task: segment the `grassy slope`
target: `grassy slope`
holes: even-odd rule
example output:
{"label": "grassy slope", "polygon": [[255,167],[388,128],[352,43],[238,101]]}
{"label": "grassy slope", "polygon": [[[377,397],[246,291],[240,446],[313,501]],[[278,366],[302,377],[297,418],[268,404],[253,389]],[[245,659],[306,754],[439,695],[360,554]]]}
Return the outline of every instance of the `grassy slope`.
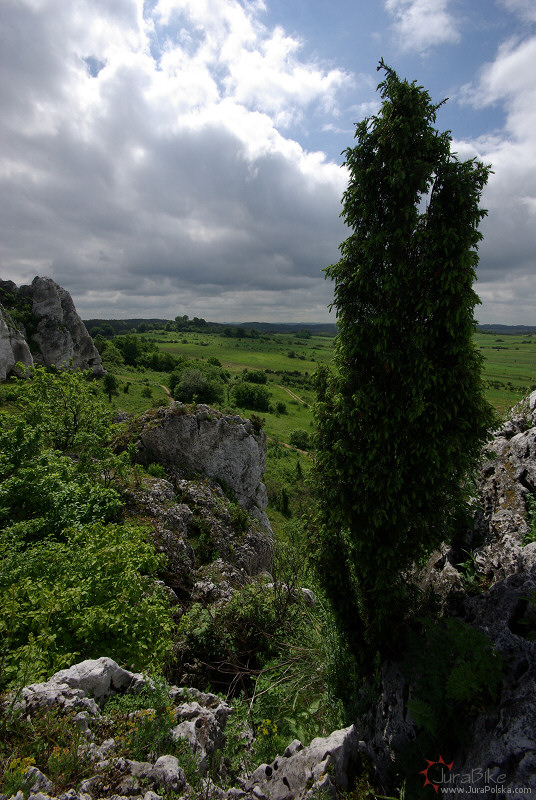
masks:
{"label": "grassy slope", "polygon": [[[173,354],[194,358],[216,357],[233,376],[237,376],[245,369],[268,370],[268,386],[274,406],[277,401],[285,402],[288,413],[283,415],[265,414],[267,435],[288,442],[291,431],[299,428],[310,430],[312,422],[311,406],[314,401],[314,392],[306,388],[289,385],[281,389],[282,377],[274,373],[281,371],[296,371],[311,376],[319,364],[329,364],[333,354],[333,338],[325,336],[313,336],[307,340],[299,339],[292,334],[263,335],[257,339],[232,339],[215,334],[173,333],[160,332],[146,337],[157,342],[160,348]],[[474,341],[484,357],[483,377],[488,384],[487,397],[499,414],[503,414],[532,388],[536,386],[536,335],[501,335],[477,332]],[[141,412],[153,403],[166,403],[166,392],[160,387],[167,382],[167,374],[123,368],[116,371],[121,383],[120,395],[113,399],[113,406],[135,413]],[[152,399],[141,396],[142,390],[147,386],[151,389]],[[122,388],[129,381],[131,385],[128,394],[123,393]],[[292,398],[287,389],[299,397],[304,403]],[[242,410],[247,415],[247,408]]]}
{"label": "grassy slope", "polygon": [[475,334],[475,341],[484,358],[483,378],[490,383],[486,392],[489,401],[499,413],[503,414],[529,391],[536,388],[536,335],[498,335],[494,333],[479,333]]}

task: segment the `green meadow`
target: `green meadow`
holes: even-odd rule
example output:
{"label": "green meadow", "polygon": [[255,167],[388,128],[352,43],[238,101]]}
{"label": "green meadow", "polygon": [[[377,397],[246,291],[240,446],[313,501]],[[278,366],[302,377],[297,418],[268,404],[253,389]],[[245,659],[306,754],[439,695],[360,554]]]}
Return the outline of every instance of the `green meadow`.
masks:
{"label": "green meadow", "polygon": [[[217,333],[175,332],[158,331],[153,334],[135,334],[158,344],[159,348],[174,355],[194,359],[218,359],[222,366],[231,376],[229,386],[240,377],[244,370],[264,370],[267,374],[271,406],[281,403],[285,403],[286,413],[262,412],[267,436],[288,444],[291,432],[297,429],[310,431],[312,424],[312,407],[315,395],[311,380],[318,366],[330,364],[333,354],[334,338],[329,336],[313,336],[305,339],[290,333],[262,334],[257,338],[231,338]],[[483,357],[483,375],[486,395],[500,417],[519,400],[536,387],[536,335],[514,335],[476,332],[475,342]],[[123,366],[115,369],[119,382],[119,394],[111,399],[113,406],[132,413],[138,413],[151,406],[166,402],[167,373]],[[224,406],[232,409],[228,391]],[[247,415],[249,409],[238,409]]]}
{"label": "green meadow", "polygon": [[[170,333],[151,337],[163,349],[173,354],[196,358],[217,357],[232,376],[237,376],[245,369],[268,370],[268,383],[274,402],[281,400],[289,404],[289,414],[307,428],[311,420],[310,410],[291,400],[287,391],[280,388],[281,382],[277,373],[299,372],[307,378],[311,376],[319,365],[331,363],[334,339],[328,336],[316,336],[303,340],[292,334],[263,335],[256,339],[245,339],[235,340],[216,334],[185,334],[178,338],[177,334]],[[536,389],[536,335],[514,335],[476,332],[475,343],[483,357],[483,376],[487,398],[501,416],[530,391]],[[292,420],[266,419],[267,430],[284,438],[284,434],[292,428]],[[298,389],[288,385],[287,389],[291,390],[309,405],[314,401],[314,391],[302,387]]]}
{"label": "green meadow", "polygon": [[498,335],[494,333],[476,332],[475,341],[483,357],[483,377],[485,382],[487,398],[499,414],[503,415],[519,400],[531,391],[536,389],[536,335]]}
{"label": "green meadow", "polygon": [[[212,332],[172,331],[157,330],[153,332],[133,335],[156,343],[158,348],[175,356],[198,360],[217,359],[228,376],[222,410],[248,417],[254,413],[263,419],[268,442],[266,483],[270,502],[270,518],[275,529],[280,530],[289,517],[302,513],[309,505],[309,488],[306,481],[312,463],[310,454],[304,446],[294,446],[298,432],[309,434],[313,431],[312,407],[315,400],[313,376],[318,366],[331,364],[335,339],[327,335],[312,335],[306,338],[294,333],[263,333],[255,337],[231,337]],[[536,335],[513,335],[477,332],[474,340],[483,357],[483,374],[486,394],[500,418],[519,400],[536,387]],[[169,402],[169,374],[141,367],[122,366],[111,369],[118,379],[117,392],[110,398],[110,408],[135,414]],[[266,372],[270,406],[268,411],[257,412],[247,408],[236,408],[232,402],[232,386],[241,380],[245,370]],[[11,401],[9,383],[1,389],[0,398],[4,409],[16,410]]]}
{"label": "green meadow", "polygon": [[[319,365],[331,363],[334,339],[327,336],[312,336],[308,339],[301,339],[294,334],[260,335],[257,339],[247,338],[236,339],[217,334],[181,333],[159,331],[154,335],[144,335],[145,339],[156,342],[159,348],[173,355],[193,359],[205,359],[216,358],[231,376],[228,387],[241,376],[244,370],[261,370],[267,373],[267,386],[270,396],[270,404],[275,408],[278,403],[285,404],[285,412],[261,412],[267,435],[287,444],[293,430],[311,431],[314,396],[312,377]],[[119,395],[111,399],[113,405],[130,412],[137,412],[165,398],[166,374],[135,368],[120,367],[114,370],[120,380]],[[223,406],[232,409],[228,390],[227,401]],[[123,390],[126,383],[130,383],[127,395]],[[249,409],[238,409],[247,416]],[[147,393],[148,388],[151,392],[151,397],[147,399]]]}

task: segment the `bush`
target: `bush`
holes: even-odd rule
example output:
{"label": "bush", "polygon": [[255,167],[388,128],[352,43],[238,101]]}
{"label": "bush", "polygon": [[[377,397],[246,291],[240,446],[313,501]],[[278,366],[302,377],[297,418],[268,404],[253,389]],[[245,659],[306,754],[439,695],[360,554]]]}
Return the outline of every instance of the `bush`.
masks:
{"label": "bush", "polygon": [[410,690],[407,708],[416,728],[416,741],[402,749],[397,759],[407,779],[409,796],[420,796],[422,777],[415,770],[415,749],[424,754],[440,752],[448,764],[460,747],[467,746],[472,719],[493,707],[499,698],[502,682],[502,658],[494,651],[488,636],[459,619],[449,619],[445,621],[425,620],[419,630],[409,631],[403,668]]}
{"label": "bush", "polygon": [[310,441],[309,434],[304,430],[298,429],[291,432],[289,438],[289,443],[293,446],[299,449],[307,450],[310,445]]}
{"label": "bush", "polygon": [[39,429],[44,445],[61,451],[98,452],[103,442],[110,434],[110,413],[97,393],[99,385],[90,371],[49,371],[42,367],[35,367],[28,371],[29,379],[13,380],[12,384],[16,389],[21,415],[27,425]]}
{"label": "bush", "polygon": [[266,387],[261,385],[250,384],[246,382],[237,383],[233,388],[232,393],[235,404],[240,408],[248,409],[267,412],[269,408],[270,395]]}
{"label": "bush", "polygon": [[22,552],[20,543],[7,533],[2,534],[0,543],[4,557],[0,573],[0,625],[3,667],[0,688],[17,681],[33,682],[41,680],[77,661],[106,655],[137,670],[152,666],[161,669],[171,649],[173,624],[168,599],[153,577],[163,560],[145,540],[145,532],[139,527],[96,524],[80,529],[72,528],[64,532],[64,542],[49,540],[35,544]]}
{"label": "bush", "polygon": [[258,384],[267,384],[267,374],[263,371],[252,371],[245,369],[242,375],[242,379],[247,382]]}
{"label": "bush", "polygon": [[215,380],[211,380],[206,374],[199,369],[194,368],[185,371],[180,374],[180,378],[178,382],[170,381],[173,384],[172,393],[176,400],[187,403],[195,401],[210,404],[223,402],[224,396],[223,384]]}
{"label": "bush", "polygon": [[102,339],[101,349],[98,348],[101,353],[103,366],[108,370],[124,366],[124,359],[122,353],[113,342]]}

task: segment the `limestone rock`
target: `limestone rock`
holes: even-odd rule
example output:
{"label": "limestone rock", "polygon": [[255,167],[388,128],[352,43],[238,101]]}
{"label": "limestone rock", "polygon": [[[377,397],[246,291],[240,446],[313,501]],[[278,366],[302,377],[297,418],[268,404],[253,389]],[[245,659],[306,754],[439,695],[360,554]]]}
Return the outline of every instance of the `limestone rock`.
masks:
{"label": "limestone rock", "polygon": [[30,350],[22,332],[14,322],[6,309],[0,303],[0,382],[5,381],[11,374],[15,374],[14,365],[19,362],[26,366],[30,366],[34,363]]}
{"label": "limestone rock", "polygon": [[138,456],[140,461],[147,464],[155,461],[169,464],[216,479],[234,494],[238,503],[256,517],[266,529],[271,530],[264,511],[267,505],[267,492],[262,480],[266,464],[266,436],[262,430],[257,430],[251,421],[234,415],[226,415],[200,404],[194,413],[189,413],[183,404],[175,402],[155,415],[150,412],[142,418],[143,426],[138,439]]}
{"label": "limestone rock", "polygon": [[259,800],[308,800],[319,795],[323,791],[326,798],[337,799],[337,787],[344,790],[349,789],[351,771],[357,761],[360,748],[355,727],[351,726],[334,732],[329,737],[313,739],[309,747],[303,748],[300,742],[296,740],[288,747],[282,757],[278,757],[269,765],[264,764],[258,767],[246,783],[244,790]]}
{"label": "limestone rock", "polygon": [[32,766],[26,770],[24,777],[24,781],[27,787],[33,792],[43,792],[50,795],[54,790],[54,784],[36,767]]}
{"label": "limestone rock", "polygon": [[[529,530],[526,501],[527,495],[536,492],[536,392],[533,392],[495,433],[484,453],[485,458],[478,483],[480,510],[476,513],[472,545],[475,572],[480,581],[480,593],[472,596],[465,595],[461,573],[452,562],[457,556],[446,544],[432,556],[425,571],[428,575],[423,585],[432,586],[444,600],[451,599],[444,607],[487,635],[503,660],[503,681],[501,695],[495,708],[469,721],[468,746],[461,747],[454,757],[455,772],[463,775],[477,769],[477,776],[467,791],[469,797],[479,790],[483,793],[499,775],[504,776],[499,786],[512,794],[521,787],[536,788],[536,638],[536,578],[536,543],[523,544]],[[416,730],[407,706],[411,690],[399,664],[386,662],[382,666],[378,701],[366,716],[360,718],[358,728],[360,736],[366,740],[366,752],[373,762],[380,783],[389,786],[389,775],[398,751],[416,739]],[[489,777],[478,779],[479,770]],[[463,787],[459,787],[458,796],[463,796]]]}
{"label": "limestone rock", "polygon": [[36,277],[29,288],[33,303],[32,311],[39,321],[31,340],[37,345],[38,351],[33,360],[46,366],[52,365],[68,367],[72,363],[73,368],[92,369],[95,374],[102,375],[104,371],[99,354],[80,317],[77,312],[70,294],[50,278]]}
{"label": "limestone rock", "polygon": [[[536,573],[519,573],[497,584],[481,595],[466,599],[464,606],[466,621],[484,631],[503,658],[503,682],[501,696],[497,708],[479,716],[472,727],[469,746],[460,750],[455,760],[456,772],[469,772],[476,766],[490,775],[491,780],[497,780],[500,775],[505,776],[500,785],[513,791],[525,787],[536,790],[536,668],[536,640],[529,638],[536,633]],[[485,780],[475,781],[474,786],[485,788]]]}
{"label": "limestone rock", "polygon": [[45,683],[33,684],[22,689],[19,704],[24,708],[31,709],[59,704],[67,708],[85,709],[94,715],[98,713],[97,702],[102,702],[116,692],[140,688],[145,685],[145,681],[141,675],[130,672],[121,668],[110,658],[103,657],[95,660],[87,660],[55,674]]}
{"label": "limestone rock", "polygon": [[525,414],[512,416],[494,435],[493,439],[486,449],[478,489],[480,508],[475,517],[476,540],[479,545],[474,552],[475,568],[491,585],[521,570],[525,556],[523,541],[528,531],[526,498],[529,493],[536,493],[536,441],[535,412],[530,410],[536,402],[536,391],[527,400]]}
{"label": "limestone rock", "polygon": [[213,699],[217,701],[212,707],[203,706],[195,700],[177,707],[177,720],[182,720],[172,730],[172,735],[174,739],[184,738],[189,742],[190,748],[199,759],[199,769],[204,774],[208,767],[210,758],[213,754],[223,743],[223,731],[226,724],[227,718],[231,711],[230,707],[212,694]]}
{"label": "limestone rock", "polygon": [[100,356],[77,312],[70,294],[50,278],[36,276],[31,285],[18,287],[12,281],[0,281],[1,296],[10,300],[14,307],[23,306],[31,317],[31,326],[24,329],[15,325],[9,314],[9,307],[0,309],[0,380],[4,380],[12,373],[14,364],[19,361],[28,366],[36,364],[61,368],[90,369],[97,375],[104,375]]}
{"label": "limestone rock", "polygon": [[146,484],[140,489],[131,494],[129,504],[136,513],[151,516],[154,520],[153,539],[157,549],[166,554],[167,562],[162,574],[167,584],[185,601],[190,597],[196,578],[205,579],[206,575],[198,576],[200,565],[191,544],[198,538],[201,530],[206,541],[206,548],[211,551],[209,558],[215,558],[213,571],[226,582],[228,577],[235,584],[244,582],[241,574],[254,575],[271,568],[273,556],[273,540],[269,532],[254,518],[242,513],[239,526],[232,518],[232,509],[219,484],[213,481],[185,480],[178,471],[171,468],[168,472],[170,480],[159,479]]}
{"label": "limestone rock", "polygon": [[186,783],[185,774],[180,766],[176,757],[169,755],[164,755],[159,758],[151,769],[146,774],[146,780],[152,785],[160,790],[177,792],[184,788]]}
{"label": "limestone rock", "polygon": [[67,684],[70,688],[80,689],[93,697],[97,702],[101,702],[119,691],[133,690],[138,689],[145,685],[145,680],[141,674],[130,672],[118,666],[116,662],[106,656],[95,660],[87,660],[54,674],[49,682],[61,684]]}

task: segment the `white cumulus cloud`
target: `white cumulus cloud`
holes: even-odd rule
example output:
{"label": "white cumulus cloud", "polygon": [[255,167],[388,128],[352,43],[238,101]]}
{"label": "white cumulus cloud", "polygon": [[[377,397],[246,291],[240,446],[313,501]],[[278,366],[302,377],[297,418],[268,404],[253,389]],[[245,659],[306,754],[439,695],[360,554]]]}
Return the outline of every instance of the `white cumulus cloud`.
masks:
{"label": "white cumulus cloud", "polygon": [[505,111],[505,124],[503,129],[476,140],[456,143],[460,156],[469,157],[476,155],[483,161],[491,164],[493,171],[483,197],[483,206],[489,210],[489,216],[482,225],[484,240],[480,248],[480,261],[478,291],[485,305],[487,321],[507,320],[513,323],[533,319],[536,296],[536,141],[534,134],[536,127],[536,77],[534,71],[536,60],[536,36],[530,36],[523,40],[511,40],[501,45],[494,60],[483,68],[476,84],[467,88],[466,99],[478,108],[499,104]]}
{"label": "white cumulus cloud", "polygon": [[460,38],[457,22],[449,7],[451,4],[450,0],[385,0],[385,7],[394,19],[394,28],[400,48],[404,51],[415,51],[421,54],[440,44],[458,42]]}

